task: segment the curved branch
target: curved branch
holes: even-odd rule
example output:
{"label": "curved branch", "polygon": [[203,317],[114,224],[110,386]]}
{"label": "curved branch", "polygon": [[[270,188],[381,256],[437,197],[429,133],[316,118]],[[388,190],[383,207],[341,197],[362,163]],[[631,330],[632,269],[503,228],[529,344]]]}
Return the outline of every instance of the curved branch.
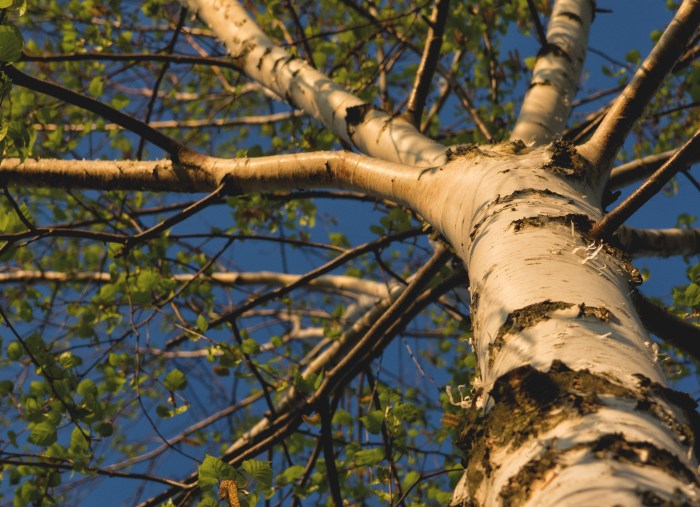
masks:
{"label": "curved branch", "polygon": [[[107,272],[81,272],[69,273],[50,271],[19,270],[0,273],[0,284],[13,283],[28,284],[54,282],[62,283],[79,282],[108,283],[112,280],[112,275]],[[228,286],[238,285],[243,286],[257,285],[278,286],[284,286],[297,282],[303,275],[262,271],[260,272],[219,272],[200,275],[199,278],[213,284]],[[355,293],[363,296],[384,297],[388,295],[387,286],[383,283],[349,276],[337,275],[323,275],[308,282],[306,286],[316,289]],[[190,274],[174,274],[169,277],[178,282],[189,282],[195,279],[196,275]]]}
{"label": "curved branch", "polygon": [[175,157],[195,153],[176,140],[154,129],[143,122],[127,114],[121,112],[101,102],[53,83],[35,78],[19,70],[13,66],[3,66],[2,70],[10,77],[12,83],[75,105],[96,114],[125,128],[144,138],[156,146],[162,149],[171,156]]}
{"label": "curved branch", "polygon": [[633,257],[666,257],[679,255],[687,256],[700,254],[700,229],[682,229],[678,228],[666,229],[639,229],[627,227],[621,227],[616,233],[625,249]]}
{"label": "curved branch", "polygon": [[700,0],[684,0],[673,19],[657,43],[629,83],[621,93],[604,119],[589,141],[579,147],[579,153],[586,158],[601,171],[601,176],[605,181],[610,173],[609,168],[635,122],[642,114],[645,107],[652,98],[668,73],[672,70],[676,62],[685,50],[689,41],[697,29],[700,12]]}
{"label": "curved branch", "polygon": [[432,166],[444,162],[445,147],[427,138],[406,121],[398,117],[393,118],[365,103],[319,72],[303,59],[294,57],[270,40],[259,28],[241,5],[234,0],[181,0],[191,11],[195,12],[216,33],[218,38],[225,44],[235,63],[241,67],[247,76],[259,82],[287,100],[294,107],[303,110],[320,121],[337,136],[355,146],[363,153],[386,160],[411,165]]}
{"label": "curved branch", "polygon": [[578,90],[580,75],[586,51],[589,30],[593,16],[593,3],[588,0],[560,0],[555,3],[547,31],[547,44],[540,50],[534,69],[529,89],[523,102],[519,116],[510,138],[512,140],[521,140],[528,144],[540,145],[551,141],[563,132],[570,114],[572,101]]}

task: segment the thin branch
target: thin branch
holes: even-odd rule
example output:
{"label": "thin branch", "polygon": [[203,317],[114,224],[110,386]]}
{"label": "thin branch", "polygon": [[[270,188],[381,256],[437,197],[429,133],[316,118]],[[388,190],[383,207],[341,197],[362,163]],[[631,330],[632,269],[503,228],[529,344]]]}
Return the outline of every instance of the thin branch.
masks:
{"label": "thin branch", "polygon": [[618,98],[590,140],[579,148],[579,153],[587,159],[599,170],[604,181],[608,178],[610,166],[637,119],[641,117],[646,106],[651,100],[668,73],[672,70],[676,62],[685,50],[689,41],[695,33],[700,15],[700,0],[684,0],[673,19],[657,43]]}
{"label": "thin branch", "polygon": [[[294,431],[303,421],[301,416],[310,412],[324,396],[329,396],[343,388],[356,372],[365,367],[369,357],[376,356],[385,348],[394,336],[426,306],[457,285],[464,283],[464,274],[455,274],[434,287],[423,292],[417,288],[433,278],[435,269],[450,256],[442,252],[434,257],[414,276],[413,285],[409,285],[384,313],[384,317],[367,319],[366,325],[370,328],[358,328],[359,322],[353,326],[352,334],[363,333],[362,337],[351,351],[338,347],[335,355],[340,355],[342,364],[328,371],[319,389],[312,395],[300,400],[294,397],[284,410],[278,402],[280,413],[277,419],[266,419],[260,423],[261,427],[255,431],[251,430],[230,449],[223,458],[235,466],[242,461],[265,451]],[[142,503],[140,507],[152,507],[178,493],[175,489],[170,489]],[[189,484],[195,483],[198,475],[194,474],[183,481]],[[392,317],[398,319],[392,323]],[[369,345],[370,351],[364,350]],[[338,358],[334,356],[328,361]]]}
{"label": "thin branch", "polygon": [[[101,468],[85,467],[81,465],[79,472],[83,471],[105,476],[139,480],[144,480],[164,484],[184,490],[190,489],[195,486],[164,478],[142,473],[131,473],[114,471]],[[57,469],[76,472],[75,468],[73,464],[68,464],[44,461],[28,461],[4,458],[0,457],[0,464]],[[47,458],[51,460],[57,458]]]}
{"label": "thin branch", "polygon": [[440,54],[445,24],[447,19],[449,0],[436,0],[431,16],[429,28],[424,49],[408,101],[407,107],[404,117],[413,125],[418,128],[420,124],[427,97],[430,90]]}
{"label": "thin branch", "polygon": [[328,484],[335,507],[342,507],[344,505],[340,488],[338,481],[338,474],[335,462],[335,458],[333,446],[333,439],[331,425],[332,415],[330,405],[327,397],[323,397],[319,403],[319,411],[321,418],[321,437],[327,474]]}
{"label": "thin branch", "polygon": [[641,186],[627,198],[614,210],[602,219],[592,226],[589,234],[595,239],[604,239],[608,237],[617,229],[635,212],[665,186],[676,173],[687,167],[692,159],[700,150],[700,128],[688,141]]}
{"label": "thin branch", "polygon": [[540,18],[533,0],[528,0],[528,6],[530,11],[531,17],[535,26],[537,37],[541,48],[546,47],[548,43],[546,34]]}
{"label": "thin branch", "polygon": [[[166,61],[162,66],[157,76],[153,86],[151,96],[146,106],[146,112],[144,120],[144,124],[149,124],[153,113],[153,109],[158,98],[158,92],[162,82],[169,68],[170,63]],[[180,10],[178,21],[173,33],[170,41],[166,47],[164,53],[171,54],[175,50],[175,45],[183,27],[187,13],[187,9],[183,7]],[[146,138],[140,135],[138,147],[136,151],[136,159],[141,161],[143,154]]]}
{"label": "thin branch", "polygon": [[98,52],[87,52],[85,53],[49,54],[41,55],[33,55],[23,54],[19,62],[33,62],[42,63],[76,61],[115,61],[138,62],[166,62],[172,64],[202,65],[209,66],[227,68],[241,72],[241,68],[228,58],[203,56],[164,54],[138,53],[126,53],[118,54]]}
{"label": "thin branch", "polygon": [[170,217],[150,228],[128,239],[121,250],[117,253],[115,257],[120,257],[126,255],[132,249],[140,244],[161,234],[166,230],[171,228],[181,222],[211,205],[221,200],[224,196],[225,184],[221,184],[215,191],[189,206],[176,215]]}

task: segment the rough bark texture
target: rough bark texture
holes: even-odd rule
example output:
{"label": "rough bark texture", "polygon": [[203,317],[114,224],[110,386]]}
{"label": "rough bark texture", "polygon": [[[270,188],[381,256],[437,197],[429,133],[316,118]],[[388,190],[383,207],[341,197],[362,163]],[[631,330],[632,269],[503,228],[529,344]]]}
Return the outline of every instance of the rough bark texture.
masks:
{"label": "rough bark texture", "polygon": [[699,500],[694,452],[696,427],[692,400],[667,390],[647,335],[633,305],[630,292],[642,280],[623,252],[611,244],[594,242],[586,236],[591,224],[601,217],[597,183],[587,178],[587,166],[572,147],[559,141],[544,148],[527,149],[517,142],[488,148],[472,148],[456,154],[446,166],[425,171],[420,180],[422,188],[415,206],[448,240],[468,267],[473,327],[486,411],[469,422],[462,435],[467,472],[455,491],[455,505],[633,505],[648,497],[691,504]]}

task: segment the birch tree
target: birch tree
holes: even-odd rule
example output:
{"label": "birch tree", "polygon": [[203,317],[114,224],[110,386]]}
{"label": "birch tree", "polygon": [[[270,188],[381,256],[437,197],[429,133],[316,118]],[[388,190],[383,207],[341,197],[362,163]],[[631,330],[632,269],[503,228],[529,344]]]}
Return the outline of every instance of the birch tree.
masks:
{"label": "birch tree", "polygon": [[[700,156],[697,109],[699,1],[679,1],[669,24],[660,27],[646,56],[634,47],[598,49],[588,34],[600,16],[621,16],[634,5],[608,7],[590,0],[361,3],[352,0],[255,4],[226,0],[148,1],[141,3],[0,0],[2,245],[0,316],[2,320],[3,499],[16,505],[93,504],[106,498],[145,506],[229,503],[368,505],[699,505],[697,406],[674,382],[694,371],[700,352],[700,231],[692,226],[692,201],[673,229],[638,229],[625,223],[660,190],[672,194],[681,185],[700,190],[691,169]],[[684,257],[688,278],[665,303],[649,298],[634,256]],[[536,40],[532,54],[521,54],[514,41]],[[605,77],[589,84],[602,62]]]}

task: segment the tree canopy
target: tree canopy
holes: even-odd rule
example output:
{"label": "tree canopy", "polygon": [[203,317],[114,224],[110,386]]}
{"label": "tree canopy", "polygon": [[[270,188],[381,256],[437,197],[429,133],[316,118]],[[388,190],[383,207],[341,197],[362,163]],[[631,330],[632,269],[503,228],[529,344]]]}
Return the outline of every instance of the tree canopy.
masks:
{"label": "tree canopy", "polygon": [[[93,505],[107,498],[123,504],[214,505],[220,500],[277,505],[445,505],[463,472],[462,451],[454,444],[466,413],[478,413],[484,406],[473,343],[466,269],[433,224],[390,192],[403,181],[387,178],[387,190],[368,191],[361,168],[378,177],[405,165],[404,174],[419,176],[453,157],[511,140],[535,66],[559,50],[545,32],[553,8],[547,0],[482,0],[471,2],[357,2],[353,0],[230,2],[251,18],[221,19],[234,33],[227,42],[197,11],[198,1],[0,0],[0,222],[0,369],[2,505]],[[635,298],[651,337],[648,346],[675,384],[695,396],[700,314],[700,234],[696,220],[700,184],[691,169],[698,160],[697,138],[700,66],[696,26],[636,121],[613,152],[604,205],[611,210],[673,156],[683,157],[674,179],[649,181],[664,191],[651,206],[656,230],[622,227],[617,238],[646,278]],[[522,147],[550,141],[577,146],[608,127],[604,119],[643,61],[680,5],[670,0],[650,39],[613,42],[595,30],[596,23],[624,23],[631,6],[597,4],[582,80],[555,137],[520,141]],[[311,71],[316,88],[288,90],[281,81]],[[610,236],[636,207],[615,223],[597,222],[599,238]],[[246,56],[262,48],[259,61]],[[11,172],[27,167],[28,177]],[[674,257],[660,263],[647,257]]]}

